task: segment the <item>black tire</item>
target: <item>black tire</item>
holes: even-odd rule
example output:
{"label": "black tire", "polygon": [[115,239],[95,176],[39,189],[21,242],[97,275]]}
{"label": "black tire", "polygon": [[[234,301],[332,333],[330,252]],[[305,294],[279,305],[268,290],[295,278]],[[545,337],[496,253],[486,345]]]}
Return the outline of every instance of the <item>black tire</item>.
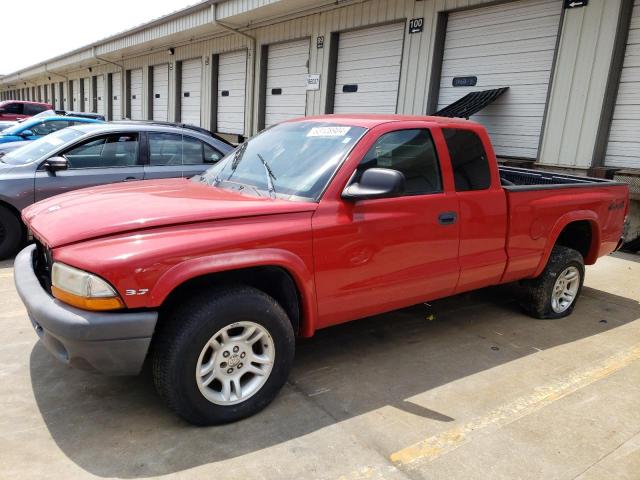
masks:
{"label": "black tire", "polygon": [[[554,246],[546,266],[540,276],[534,279],[522,281],[524,292],[521,304],[523,309],[530,315],[539,319],[555,319],[567,316],[572,313],[582,289],[584,278],[584,261],[582,256],[577,250],[562,246]],[[571,266],[577,268],[579,275],[579,283],[577,291],[569,307],[560,312],[554,310],[552,306],[552,296],[558,275]]]}
{"label": "black tire", "polygon": [[7,208],[0,205],[0,260],[8,258],[15,255],[17,253],[24,242],[25,235],[23,226],[20,219],[16,215],[16,214]]}
{"label": "black tire", "polygon": [[[168,311],[161,320],[155,335],[151,352],[152,375],[158,392],[172,410],[190,423],[201,426],[227,423],[251,416],[264,408],[273,400],[288,378],[295,352],[295,337],[291,323],[286,313],[274,299],[261,291],[247,286],[237,286],[202,291]],[[200,391],[196,379],[196,366],[201,352],[211,337],[225,327],[240,321],[255,322],[267,330],[275,346],[275,356],[271,371],[266,381],[258,391],[244,401],[233,405],[219,405],[208,400]]]}

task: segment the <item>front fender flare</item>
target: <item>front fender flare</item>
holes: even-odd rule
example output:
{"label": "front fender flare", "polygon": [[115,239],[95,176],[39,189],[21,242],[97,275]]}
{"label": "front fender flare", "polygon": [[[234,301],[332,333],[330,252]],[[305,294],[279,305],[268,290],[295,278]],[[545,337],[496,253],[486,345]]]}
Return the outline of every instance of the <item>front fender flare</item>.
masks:
{"label": "front fender flare", "polygon": [[300,329],[300,335],[306,337],[313,335],[316,327],[317,315],[316,300],[314,278],[312,273],[301,258],[286,250],[264,248],[246,251],[230,252],[191,258],[172,267],[160,276],[150,293],[150,302],[154,307],[162,304],[171,292],[184,283],[195,278],[210,274],[247,268],[266,266],[274,266],[282,268],[292,276],[300,294],[302,315]]}

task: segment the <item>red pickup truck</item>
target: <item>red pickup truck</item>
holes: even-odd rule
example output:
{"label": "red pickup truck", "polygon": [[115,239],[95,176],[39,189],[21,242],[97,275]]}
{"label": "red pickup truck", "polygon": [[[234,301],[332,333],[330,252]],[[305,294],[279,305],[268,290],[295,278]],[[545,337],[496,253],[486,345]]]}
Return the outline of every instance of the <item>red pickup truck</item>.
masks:
{"label": "red pickup truck", "polygon": [[376,116],[323,116],[298,119],[280,124],[253,137],[201,175],[194,178],[136,182],[80,190],[44,200],[24,210],[23,217],[36,240],[15,259],[15,283],[37,333],[54,356],[72,366],[114,374],[137,374],[145,361],[150,362],[158,392],[177,413],[194,424],[213,424],[235,420],[256,413],[272,400],[286,380],[294,358],[295,336],[309,337],[320,328],[491,285],[522,280],[524,309],[536,318],[560,318],[572,312],[584,281],[584,266],[617,249],[628,204],[628,187],[611,181],[499,166],[484,127],[469,121],[430,117]]}

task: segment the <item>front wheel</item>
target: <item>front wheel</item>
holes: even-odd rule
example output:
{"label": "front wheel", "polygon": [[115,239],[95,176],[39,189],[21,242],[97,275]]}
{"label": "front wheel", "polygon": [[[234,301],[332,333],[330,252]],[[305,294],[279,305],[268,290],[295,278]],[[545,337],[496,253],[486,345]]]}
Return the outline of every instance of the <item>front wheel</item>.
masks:
{"label": "front wheel", "polygon": [[521,305],[525,311],[535,318],[546,319],[553,319],[565,317],[572,313],[583,286],[584,276],[584,263],[582,255],[574,249],[562,246],[555,246],[546,266],[540,276],[534,279],[523,281],[525,291]]}
{"label": "front wheel", "polygon": [[209,425],[230,422],[255,414],[271,402],[286,381],[293,361],[295,342],[292,326],[286,313],[273,298],[252,287],[236,287],[204,292],[174,309],[163,318],[152,348],[152,364],[154,381],[160,395],[174,411],[191,423],[198,425]]}

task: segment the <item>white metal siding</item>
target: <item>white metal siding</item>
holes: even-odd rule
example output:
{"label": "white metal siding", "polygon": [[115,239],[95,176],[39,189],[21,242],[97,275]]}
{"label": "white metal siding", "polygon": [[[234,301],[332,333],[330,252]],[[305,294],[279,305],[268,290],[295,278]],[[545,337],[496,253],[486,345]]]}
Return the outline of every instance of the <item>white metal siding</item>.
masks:
{"label": "white metal siding", "polygon": [[83,112],[90,112],[92,109],[91,81],[91,78],[85,78],[82,80],[83,84],[83,93],[84,105]]}
{"label": "white metal siding", "polygon": [[200,58],[182,61],[181,92],[180,96],[181,104],[181,122],[201,126],[201,101],[202,79],[202,62]]}
{"label": "white metal siding", "polygon": [[634,4],[622,71],[609,135],[605,160],[605,166],[633,168],[640,168],[640,0],[636,0]]}
{"label": "white metal siding", "polygon": [[111,111],[113,120],[118,120],[122,119],[122,112],[121,108],[122,102],[121,94],[122,80],[120,72],[116,72],[112,74],[112,82],[111,101],[112,109]]}
{"label": "white metal siding", "polygon": [[241,51],[223,54],[219,56],[218,72],[217,125],[217,130],[223,133],[244,135],[246,77],[247,69],[247,53],[245,49]]}
{"label": "white metal siding", "polygon": [[105,96],[104,85],[104,75],[99,75],[96,79],[96,89],[97,111],[98,114],[104,115]]}
{"label": "white metal siding", "polygon": [[265,127],[269,126],[288,119],[306,115],[306,76],[308,72],[309,50],[309,39],[296,41],[270,45],[268,50],[266,92]]}
{"label": "white metal siding", "polygon": [[80,90],[80,80],[76,79],[72,81],[72,99],[71,110],[78,111],[80,111],[80,97],[81,99]]}
{"label": "white metal siding", "polygon": [[[405,23],[397,23],[343,33],[339,35],[334,109],[334,113],[383,113],[396,114],[404,34]],[[345,85],[357,86],[357,92],[343,92]]]}
{"label": "white metal siding", "polygon": [[136,120],[143,120],[143,115],[142,99],[143,95],[143,74],[141,69],[130,70],[130,111],[131,119]]}
{"label": "white metal siding", "polygon": [[[558,0],[522,0],[515,2],[451,13],[448,19],[440,87],[439,108],[452,103],[470,92],[508,86],[509,90],[493,104],[473,116],[473,120],[483,123],[490,133],[496,153],[500,155],[535,159],[537,157],[563,3]],[[458,76],[477,76],[476,87],[452,87],[452,80]]]}
{"label": "white metal siding", "polygon": [[167,64],[153,66],[153,72],[152,103],[152,108],[153,120],[158,121],[168,121],[168,89],[169,75],[168,64]]}

